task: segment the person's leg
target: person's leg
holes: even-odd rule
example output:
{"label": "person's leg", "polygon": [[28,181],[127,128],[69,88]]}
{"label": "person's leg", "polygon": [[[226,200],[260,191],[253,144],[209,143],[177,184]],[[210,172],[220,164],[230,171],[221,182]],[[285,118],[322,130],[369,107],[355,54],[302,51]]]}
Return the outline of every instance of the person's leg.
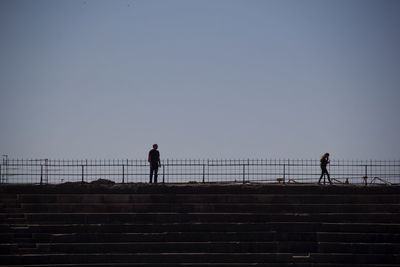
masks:
{"label": "person's leg", "polygon": [[329,173],[326,169],[326,174],[329,182],[332,186],[332,182],[331,182]]}
{"label": "person's leg", "polygon": [[326,167],[321,167],[322,171],[320,180],[323,176],[324,180],[324,186],[326,183],[326,178],[325,180],[327,174],[328,176],[328,181],[329,179],[329,175],[327,170]]}
{"label": "person's leg", "polygon": [[322,169],[320,178],[319,179],[318,184],[320,184],[322,179],[324,175],[324,170]]}
{"label": "person's leg", "polygon": [[150,169],[150,175],[149,179],[150,177],[149,183],[152,183],[153,173],[154,170],[151,166]]}
{"label": "person's leg", "polygon": [[154,168],[154,183],[157,183],[158,173],[158,167]]}

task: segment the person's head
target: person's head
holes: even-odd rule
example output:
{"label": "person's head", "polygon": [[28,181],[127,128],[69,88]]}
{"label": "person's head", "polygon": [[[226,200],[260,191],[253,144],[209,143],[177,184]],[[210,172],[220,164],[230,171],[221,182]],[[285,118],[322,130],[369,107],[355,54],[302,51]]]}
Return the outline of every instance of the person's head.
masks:
{"label": "person's head", "polygon": [[158,145],[157,144],[153,144],[153,149],[158,149]]}
{"label": "person's head", "polygon": [[330,154],[329,153],[325,153],[323,157],[325,158],[329,158]]}

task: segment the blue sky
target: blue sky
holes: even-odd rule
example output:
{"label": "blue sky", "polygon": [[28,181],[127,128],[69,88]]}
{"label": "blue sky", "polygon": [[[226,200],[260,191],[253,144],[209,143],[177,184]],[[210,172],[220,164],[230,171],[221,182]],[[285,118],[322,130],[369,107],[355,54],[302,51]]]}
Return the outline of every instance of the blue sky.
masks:
{"label": "blue sky", "polygon": [[0,152],[14,158],[62,158],[85,159],[118,158],[143,159],[153,143],[158,143],[162,158],[298,158],[313,159],[328,151],[335,159],[400,159],[400,87],[400,2],[384,0],[275,0],[216,0],[136,0],[93,0],[43,1],[0,0],[0,121]]}

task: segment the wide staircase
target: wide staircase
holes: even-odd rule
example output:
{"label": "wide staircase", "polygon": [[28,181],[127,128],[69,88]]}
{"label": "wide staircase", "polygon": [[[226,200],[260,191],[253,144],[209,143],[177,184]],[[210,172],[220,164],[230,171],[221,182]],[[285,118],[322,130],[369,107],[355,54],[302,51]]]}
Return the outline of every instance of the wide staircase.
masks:
{"label": "wide staircase", "polygon": [[74,184],[54,186],[1,185],[0,246],[0,266],[80,266],[266,266],[341,267],[352,266],[387,267],[400,266],[400,187],[317,186],[313,185],[205,185],[201,184],[173,185],[120,185],[100,186]]}

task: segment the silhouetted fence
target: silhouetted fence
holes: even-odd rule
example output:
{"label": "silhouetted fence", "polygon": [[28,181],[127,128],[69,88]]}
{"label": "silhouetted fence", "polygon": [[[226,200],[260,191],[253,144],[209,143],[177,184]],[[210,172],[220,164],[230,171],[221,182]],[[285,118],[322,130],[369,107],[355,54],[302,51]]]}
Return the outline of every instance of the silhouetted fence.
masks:
{"label": "silhouetted fence", "polygon": [[[319,160],[172,160],[163,160],[160,168],[158,181],[166,183],[211,183],[215,182],[224,183],[317,183],[320,173]],[[100,179],[112,180],[117,183],[133,183],[148,182],[149,166],[147,160],[55,160],[45,159],[23,160],[3,158],[0,167],[1,184],[18,184],[22,183],[33,184],[57,184],[67,182],[90,182]],[[391,185],[400,183],[400,161],[365,161],[331,160],[329,171],[334,182],[340,184],[382,184]]]}

